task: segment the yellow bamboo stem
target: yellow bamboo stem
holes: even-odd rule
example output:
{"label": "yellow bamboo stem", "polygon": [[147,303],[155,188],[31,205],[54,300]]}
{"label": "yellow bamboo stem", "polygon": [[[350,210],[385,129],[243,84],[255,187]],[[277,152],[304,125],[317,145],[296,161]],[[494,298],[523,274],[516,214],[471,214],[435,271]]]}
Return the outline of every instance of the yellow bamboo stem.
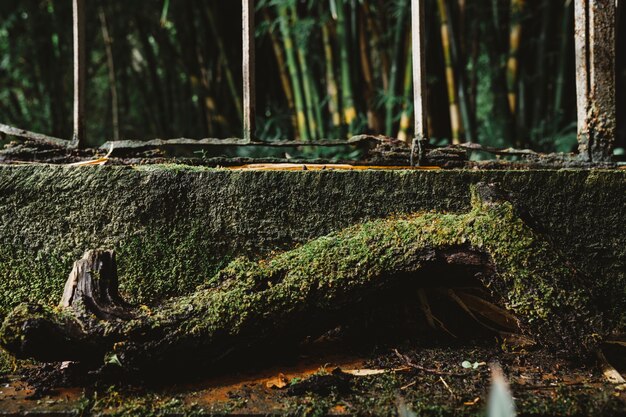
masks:
{"label": "yellow bamboo stem", "polygon": [[452,56],[450,42],[451,34],[449,26],[448,15],[445,0],[438,0],[438,5],[440,20],[442,45],[445,63],[446,82],[447,82],[452,141],[455,144],[460,144],[464,131],[460,110],[458,103],[458,94],[454,69],[452,60]]}

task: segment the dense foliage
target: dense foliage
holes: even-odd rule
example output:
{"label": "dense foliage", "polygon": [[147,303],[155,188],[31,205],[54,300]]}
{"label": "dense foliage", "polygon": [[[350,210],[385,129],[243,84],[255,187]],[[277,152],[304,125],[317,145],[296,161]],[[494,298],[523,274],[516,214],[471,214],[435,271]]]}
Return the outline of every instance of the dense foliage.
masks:
{"label": "dense foliage", "polygon": [[[572,0],[427,0],[426,21],[428,88],[430,136],[439,142],[469,140],[499,146],[521,146],[544,150],[570,151],[575,145],[576,120],[574,71],[573,4]],[[241,136],[241,6],[239,1],[193,0],[100,1],[87,1],[88,89],[88,141],[94,145],[113,138],[194,137],[218,137]],[[280,138],[336,138],[362,132],[382,133],[403,138],[411,137],[412,89],[410,51],[410,0],[258,0],[257,21],[258,137],[268,140]],[[71,1],[65,0],[7,0],[0,2],[0,108],[1,122],[62,137],[71,137],[72,77]],[[623,83],[626,73],[622,58],[618,56],[618,115],[626,111]],[[624,126],[620,126],[623,144]]]}

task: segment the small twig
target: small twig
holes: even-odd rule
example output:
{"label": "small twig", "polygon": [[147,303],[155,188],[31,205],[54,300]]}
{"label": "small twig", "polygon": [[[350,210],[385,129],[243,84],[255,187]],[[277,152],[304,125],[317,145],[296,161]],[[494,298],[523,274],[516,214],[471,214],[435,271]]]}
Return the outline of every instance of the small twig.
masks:
{"label": "small twig", "polygon": [[568,387],[581,386],[583,387],[587,385],[582,382],[575,382],[571,383],[559,383],[555,385],[542,386],[536,385],[521,385],[513,383],[512,385],[515,387],[515,390],[550,390],[557,389],[561,387]]}
{"label": "small twig", "polygon": [[465,377],[465,374],[455,373],[448,372],[435,369],[427,368],[414,363],[407,356],[402,354],[396,349],[394,349],[394,353],[407,365],[414,369],[430,374],[441,376],[460,377]]}
{"label": "small twig", "polygon": [[410,384],[404,385],[404,386],[400,388],[400,390],[404,390],[407,389],[412,386],[416,385],[417,381],[415,380],[409,383]]}
{"label": "small twig", "polygon": [[443,377],[441,375],[439,378],[440,380],[450,393],[454,398],[455,396],[455,394],[451,388],[447,383]]}

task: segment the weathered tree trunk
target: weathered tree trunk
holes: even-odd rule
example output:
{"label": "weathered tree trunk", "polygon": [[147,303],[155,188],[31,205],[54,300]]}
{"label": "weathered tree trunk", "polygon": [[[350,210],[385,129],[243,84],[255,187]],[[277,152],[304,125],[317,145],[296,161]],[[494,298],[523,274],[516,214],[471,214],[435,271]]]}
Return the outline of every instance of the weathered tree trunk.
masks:
{"label": "weathered tree trunk", "polygon": [[320,238],[293,250],[260,262],[238,259],[217,274],[215,287],[200,288],[191,295],[172,299],[153,309],[132,309],[119,298],[113,252],[91,251],[76,263],[66,286],[61,309],[23,304],[7,317],[0,332],[0,343],[19,358],[30,357],[44,361],[101,361],[105,355],[112,355],[128,369],[147,369],[155,365],[179,366],[193,361],[194,366],[214,364],[226,356],[278,340],[284,344],[336,324],[350,307],[386,288],[410,288],[429,285],[434,277],[441,286],[441,276],[427,275],[434,268],[462,267],[492,292],[494,298],[519,318],[521,330],[546,346],[573,354],[583,354],[592,349],[603,332],[597,306],[585,286],[585,279],[543,238],[518,216],[511,203],[501,200],[490,186],[477,186],[474,191],[473,210],[464,214],[421,213],[409,217],[372,221]]}
{"label": "weathered tree trunk", "polygon": [[66,308],[71,308],[80,313],[84,311],[95,315],[98,319],[107,320],[118,318],[126,319],[131,318],[130,305],[124,302],[119,294],[118,285],[117,269],[114,251],[91,250],[85,253],[82,259],[76,261],[65,286],[64,292],[59,307]]}

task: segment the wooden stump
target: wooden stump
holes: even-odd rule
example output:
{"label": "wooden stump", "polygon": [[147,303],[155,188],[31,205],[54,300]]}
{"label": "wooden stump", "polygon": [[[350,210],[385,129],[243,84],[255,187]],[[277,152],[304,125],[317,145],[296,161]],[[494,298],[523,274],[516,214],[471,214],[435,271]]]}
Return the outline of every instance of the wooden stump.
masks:
{"label": "wooden stump", "polygon": [[121,298],[118,288],[118,280],[115,253],[110,250],[91,250],[86,252],[80,260],[76,261],[66,283],[60,306],[66,308],[72,308],[80,312],[84,311],[93,315],[102,320],[110,320],[115,318],[128,319],[132,317],[130,305]]}

